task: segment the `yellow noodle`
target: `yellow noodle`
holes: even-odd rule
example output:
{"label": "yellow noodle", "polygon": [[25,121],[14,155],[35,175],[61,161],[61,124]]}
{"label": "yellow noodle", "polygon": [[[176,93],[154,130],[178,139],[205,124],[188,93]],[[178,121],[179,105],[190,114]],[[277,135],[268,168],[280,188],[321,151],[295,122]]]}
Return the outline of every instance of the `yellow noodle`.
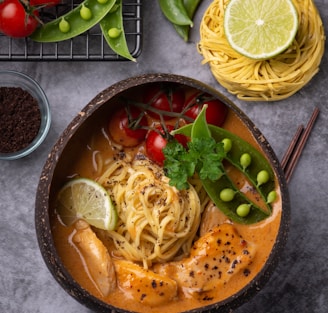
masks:
{"label": "yellow noodle", "polygon": [[319,70],[319,66],[324,52],[325,39],[324,28],[319,14],[313,0],[293,0],[298,13],[299,20],[298,31],[292,44],[286,51],[275,57],[268,60],[253,60],[241,55],[230,47],[226,39],[223,26],[224,14],[224,9],[230,0],[214,0],[204,14],[200,27],[200,41],[198,45],[198,52],[204,56],[203,64],[209,64],[211,70],[217,81],[231,93],[236,95],[240,99],[248,101],[275,101],[284,99],[292,95],[306,85]]}
{"label": "yellow noodle", "polygon": [[113,239],[116,249],[116,254],[132,261],[141,262],[146,269],[155,262],[164,262],[188,255],[200,223],[202,210],[206,204],[201,204],[197,191],[199,191],[203,202],[205,197],[201,190],[201,184],[195,178],[195,188],[191,184],[188,190],[179,191],[168,184],[168,179],[164,174],[162,169],[148,160],[136,160],[130,163],[122,160],[114,160],[107,165],[107,167],[97,181],[107,189],[116,207],[119,218],[117,230],[108,232],[109,237]]}

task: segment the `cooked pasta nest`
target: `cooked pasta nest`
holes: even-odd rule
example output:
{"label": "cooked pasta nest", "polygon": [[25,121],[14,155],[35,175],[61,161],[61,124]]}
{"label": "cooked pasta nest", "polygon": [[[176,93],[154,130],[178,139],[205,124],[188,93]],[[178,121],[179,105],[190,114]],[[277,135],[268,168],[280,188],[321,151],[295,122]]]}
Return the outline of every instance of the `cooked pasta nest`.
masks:
{"label": "cooked pasta nest", "polygon": [[200,25],[200,41],[198,45],[198,52],[204,56],[203,64],[209,64],[211,71],[218,82],[231,93],[237,96],[239,99],[247,101],[275,101],[284,99],[289,97],[306,85],[319,70],[319,66],[324,52],[325,37],[323,24],[317,9],[312,0],[293,0],[298,13],[299,24],[297,33],[291,46],[284,52],[268,60],[253,60],[242,55],[232,49],[227,40],[224,33],[224,9],[230,0],[214,0],[205,12]]}
{"label": "cooked pasta nest", "polygon": [[97,181],[109,191],[117,210],[119,218],[116,230],[108,232],[109,237],[113,239],[116,249],[116,254],[129,260],[142,263],[145,268],[150,267],[153,263],[164,262],[188,255],[200,222],[203,202],[199,197],[198,193],[201,188],[200,183],[196,181],[189,189],[180,191],[169,185],[168,180],[161,168],[147,159],[130,162],[126,162],[122,160],[111,161],[107,168]]}

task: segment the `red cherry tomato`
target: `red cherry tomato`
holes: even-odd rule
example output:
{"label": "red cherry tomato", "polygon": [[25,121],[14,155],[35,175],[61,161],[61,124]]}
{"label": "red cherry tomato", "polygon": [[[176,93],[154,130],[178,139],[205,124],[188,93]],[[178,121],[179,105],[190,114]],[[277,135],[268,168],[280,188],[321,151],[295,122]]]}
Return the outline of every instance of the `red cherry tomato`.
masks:
{"label": "red cherry tomato", "polygon": [[115,112],[111,118],[109,124],[109,132],[112,137],[114,141],[127,147],[132,147],[137,145],[142,142],[145,138],[147,134],[148,130],[140,127],[147,127],[148,123],[147,119],[137,107],[130,106],[129,108],[123,108]]}
{"label": "red cherry tomato", "polygon": [[[171,112],[180,113],[183,107],[185,99],[185,95],[183,90],[179,89],[172,85],[168,84],[164,86],[162,85],[155,85],[147,90],[144,96],[144,102],[148,104],[153,108],[162,111],[163,119],[168,120],[173,117],[169,115],[165,112]],[[149,110],[149,115],[153,117],[158,119],[161,117],[156,113]]]}
{"label": "red cherry tomato", "polygon": [[57,5],[62,2],[60,1],[62,0],[30,0],[30,5],[33,6],[43,6],[43,5],[47,7],[49,7]]}
{"label": "red cherry tomato", "polygon": [[[163,166],[165,158],[163,151],[168,141],[168,137],[169,137],[168,133],[174,129],[174,127],[170,125],[166,125],[167,129],[166,133],[161,126],[157,127],[157,130],[153,130],[148,133],[146,140],[146,152],[149,158],[153,161],[162,166]],[[173,137],[184,146],[188,146],[187,145],[188,140],[187,137],[183,135],[178,134]]]}
{"label": "red cherry tomato", "polygon": [[[26,37],[32,34],[37,27],[39,23],[37,19],[38,11],[34,10],[30,8],[24,8],[23,4],[18,0],[4,0],[2,3],[0,0],[0,28],[3,33],[8,36],[16,38],[21,38]],[[32,12],[27,12],[31,10]]]}
{"label": "red cherry tomato", "polygon": [[204,105],[207,104],[206,117],[207,123],[212,125],[221,126],[224,122],[226,118],[228,111],[226,105],[219,100],[214,98],[210,95],[197,92],[191,96],[185,104],[185,108],[190,107],[184,114],[189,117],[193,120],[195,120]]}

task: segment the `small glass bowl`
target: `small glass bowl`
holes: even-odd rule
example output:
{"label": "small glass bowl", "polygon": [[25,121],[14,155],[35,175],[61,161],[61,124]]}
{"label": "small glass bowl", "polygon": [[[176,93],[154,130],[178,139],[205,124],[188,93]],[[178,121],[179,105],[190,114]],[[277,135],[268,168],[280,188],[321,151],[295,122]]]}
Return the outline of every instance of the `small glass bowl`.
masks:
{"label": "small glass bowl", "polygon": [[19,87],[28,92],[37,100],[39,107],[41,115],[41,123],[39,131],[37,135],[29,145],[22,149],[14,152],[6,153],[0,153],[0,160],[12,160],[24,157],[28,155],[36,149],[43,141],[46,137],[48,133],[50,127],[51,121],[51,114],[48,100],[44,92],[40,86],[35,80],[28,76],[22,73],[10,70],[2,70],[0,73],[0,87]]}

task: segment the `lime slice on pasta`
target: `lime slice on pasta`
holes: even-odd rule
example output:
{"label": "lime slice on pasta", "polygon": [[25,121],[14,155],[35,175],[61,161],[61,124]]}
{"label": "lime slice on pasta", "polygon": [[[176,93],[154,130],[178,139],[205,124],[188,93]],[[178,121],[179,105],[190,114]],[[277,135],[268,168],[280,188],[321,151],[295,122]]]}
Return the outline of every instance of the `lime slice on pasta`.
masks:
{"label": "lime slice on pasta", "polygon": [[288,48],[294,39],[298,29],[298,14],[292,0],[231,0],[228,4],[224,12],[224,30],[227,39],[232,48],[241,54],[252,59],[267,59],[279,54]]}
{"label": "lime slice on pasta", "polygon": [[108,193],[100,184],[92,180],[84,178],[78,178],[70,181],[63,186],[59,192],[56,200],[56,209],[62,221],[66,225],[70,225],[79,219],[83,219],[91,225],[104,230],[112,230],[115,228],[117,221],[117,213]]}

